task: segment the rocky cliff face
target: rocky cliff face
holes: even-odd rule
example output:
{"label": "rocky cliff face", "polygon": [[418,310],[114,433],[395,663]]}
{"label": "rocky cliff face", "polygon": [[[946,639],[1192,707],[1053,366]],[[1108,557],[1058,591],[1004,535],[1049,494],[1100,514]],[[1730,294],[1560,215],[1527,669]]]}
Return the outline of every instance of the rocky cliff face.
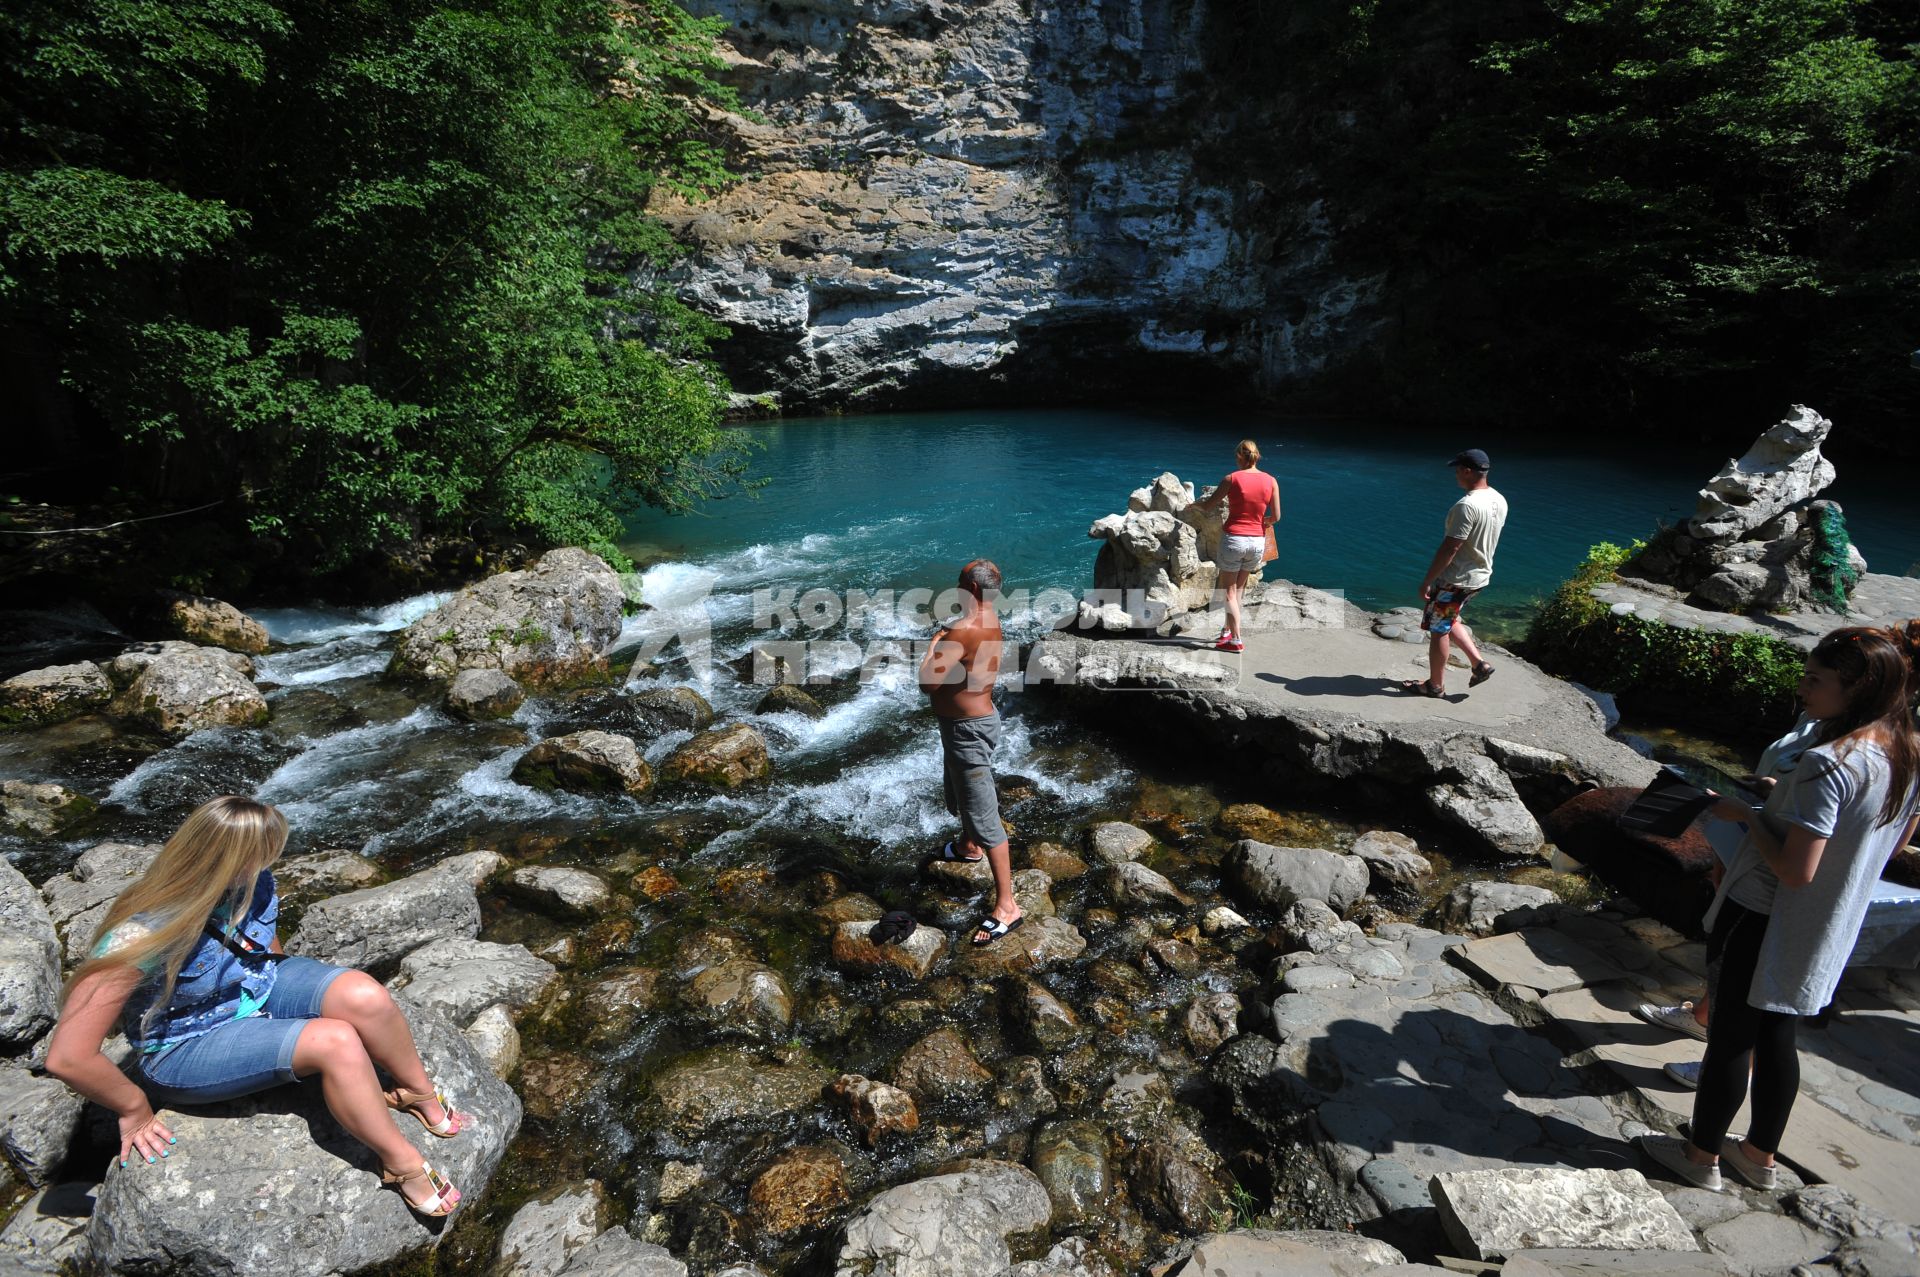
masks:
{"label": "rocky cliff face", "polygon": [[1342,278],[1330,263],[1331,232],[1318,202],[1202,168],[1201,142],[1221,143],[1226,125],[1197,109],[1206,4],[1194,0],[696,0],[687,9],[728,20],[721,50],[752,119],[728,116],[745,180],[717,199],[695,205],[666,202],[656,209],[695,251],[670,281],[688,301],[735,329],[718,353],[743,400],[781,406],[928,403],[957,390],[972,398],[1090,388],[1080,377],[1162,381],[1174,366],[1269,390],[1315,371],[1369,334],[1374,281]]}

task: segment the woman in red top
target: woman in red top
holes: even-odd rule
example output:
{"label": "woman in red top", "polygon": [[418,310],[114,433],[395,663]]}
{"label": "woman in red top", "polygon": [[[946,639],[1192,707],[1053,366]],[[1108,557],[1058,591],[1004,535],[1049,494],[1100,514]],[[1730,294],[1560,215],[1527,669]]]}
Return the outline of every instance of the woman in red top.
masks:
{"label": "woman in red top", "polygon": [[1257,469],[1261,451],[1252,439],[1241,440],[1236,451],[1239,469],[1227,475],[1200,505],[1210,508],[1225,500],[1228,504],[1228,513],[1216,562],[1226,593],[1226,626],[1214,644],[1217,649],[1236,653],[1245,649],[1241,633],[1241,606],[1244,589],[1250,578],[1258,574],[1263,564],[1267,529],[1281,518],[1278,485],[1274,477]]}

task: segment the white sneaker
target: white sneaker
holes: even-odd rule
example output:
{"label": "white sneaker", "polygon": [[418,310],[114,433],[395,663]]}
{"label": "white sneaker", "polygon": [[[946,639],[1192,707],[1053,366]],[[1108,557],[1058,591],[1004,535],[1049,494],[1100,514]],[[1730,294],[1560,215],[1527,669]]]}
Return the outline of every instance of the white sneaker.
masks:
{"label": "white sneaker", "polygon": [[1674,1177],[1689,1185],[1715,1192],[1724,1191],[1724,1185],[1718,1164],[1698,1165],[1687,1157],[1687,1142],[1677,1137],[1662,1135],[1641,1135],[1634,1141],[1650,1159]]}
{"label": "white sneaker", "polygon": [[1707,1029],[1694,1018],[1694,1002],[1688,1001],[1675,1005],[1637,1004],[1634,1014],[1648,1023],[1702,1041],[1707,1040]]}
{"label": "white sneaker", "polygon": [[1698,1090],[1703,1061],[1687,1061],[1667,1064],[1662,1068],[1666,1076],[1686,1089]]}
{"label": "white sneaker", "polygon": [[1764,1191],[1775,1191],[1778,1186],[1776,1166],[1759,1164],[1746,1155],[1741,1146],[1741,1137],[1730,1136],[1723,1141],[1720,1158],[1727,1170],[1752,1187]]}

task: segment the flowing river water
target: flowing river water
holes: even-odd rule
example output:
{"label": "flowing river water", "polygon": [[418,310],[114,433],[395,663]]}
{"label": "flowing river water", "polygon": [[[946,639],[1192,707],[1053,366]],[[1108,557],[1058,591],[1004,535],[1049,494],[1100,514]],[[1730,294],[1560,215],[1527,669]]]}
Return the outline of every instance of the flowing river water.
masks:
{"label": "flowing river water", "polygon": [[[396,633],[442,601],[429,594],[373,609],[259,608],[276,649],[257,663],[273,716],[261,729],[201,732],[169,747],[90,718],[0,740],[0,776],[59,781],[103,800],[99,814],[61,842],[6,841],[5,850],[38,882],[98,840],[157,841],[205,797],[249,790],[287,811],[295,852],[349,847],[398,872],[475,847],[595,871],[634,902],[620,917],[574,929],[488,897],[485,937],[542,947],[577,929],[570,1001],[525,1025],[529,1122],[487,1207],[455,1232],[444,1272],[483,1266],[491,1236],[512,1205],[553,1182],[591,1176],[607,1184],[618,1214],[712,1269],[726,1256],[752,1255],[775,1271],[815,1272],[832,1257],[830,1224],[776,1237],[750,1227],[746,1184],[782,1148],[827,1145],[845,1168],[852,1202],[970,1152],[1022,1158],[1039,1115],[1099,1118],[1098,1091],[1118,1069],[1153,1067],[1183,1093],[1200,1068],[1178,1039],[1173,1014],[1200,993],[1251,990],[1264,978],[1252,960],[1223,950],[1191,973],[1140,973],[1140,924],[1114,914],[1090,878],[1056,882],[1054,904],[1089,937],[1089,950],[1048,985],[1098,1031],[1035,1078],[998,1018],[991,986],[947,975],[917,987],[850,978],[832,967],[818,909],[830,890],[850,889],[959,933],[979,910],[973,894],[926,878],[918,864],[948,834],[933,725],[906,663],[816,688],[824,716],[757,710],[764,688],[742,677],[743,663],[766,638],[818,637],[871,645],[924,634],[923,624],[886,610],[809,629],[803,618],[758,624],[756,591],[941,589],[971,556],[995,557],[1012,591],[1081,590],[1091,583],[1089,524],[1163,469],[1206,484],[1219,478],[1240,436],[1260,438],[1286,504],[1276,574],[1347,592],[1368,608],[1409,602],[1454,491],[1445,461],[1462,445],[1486,446],[1513,511],[1481,623],[1492,636],[1516,637],[1528,613],[1598,540],[1626,541],[1686,512],[1714,457],[1621,460],[1615,447],[1533,453],[1522,439],[1436,438],[1327,426],[1102,412],[992,412],[792,421],[751,431],[764,490],[678,518],[637,515],[628,529],[643,609],[629,619],[621,649],[698,632],[711,644],[710,663],[669,644],[642,685],[696,689],[725,721],[752,722],[767,738],[775,775],[768,786],[713,795],[666,791],[639,800],[536,791],[512,779],[513,763],[538,739],[590,727],[633,733],[654,765],[688,737],[637,714],[621,687],[531,697],[508,722],[470,725],[447,716],[430,694],[382,680]],[[1298,810],[1284,796],[1219,787],[1205,759],[1164,759],[1141,742],[1088,730],[1042,702],[1011,694],[999,767],[1017,840],[1073,844],[1096,819],[1134,819],[1161,840],[1147,863],[1202,899],[1218,894],[1224,803],[1262,802],[1292,844],[1336,846],[1392,813]],[[885,1076],[901,1050],[939,1024],[956,1023],[1000,1077],[982,1093],[931,1104],[920,1134],[870,1152],[824,1107],[688,1133],[664,1121],[652,1087],[661,1070],[697,1051],[739,1047],[793,1067]],[[596,1005],[596,979],[651,971],[669,991],[677,971],[736,950],[775,969],[792,989],[794,1018],[778,1035],[682,1013],[667,992],[628,1011]],[[1893,488],[1847,479],[1836,491],[1874,568],[1901,571],[1920,558],[1920,516]],[[1210,1114],[1211,1132],[1253,1201],[1297,1222],[1326,1221],[1311,1185],[1237,1159],[1231,1125]],[[662,1168],[699,1166],[693,1189],[662,1205]],[[1032,606],[1007,618],[1013,637],[1034,637],[1047,618]],[[1115,1251],[1143,1251],[1153,1231],[1135,1220]]]}

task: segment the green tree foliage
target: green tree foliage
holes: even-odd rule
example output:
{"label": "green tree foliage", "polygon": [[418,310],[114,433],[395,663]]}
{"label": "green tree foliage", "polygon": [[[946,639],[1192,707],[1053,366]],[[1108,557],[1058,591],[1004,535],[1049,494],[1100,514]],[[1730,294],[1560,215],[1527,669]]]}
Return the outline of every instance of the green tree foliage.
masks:
{"label": "green tree foliage", "polygon": [[1408,396],[1439,394],[1453,409],[1576,416],[1778,410],[1789,396],[1817,403],[1834,416],[1910,422],[1913,386],[1903,353],[1920,341],[1920,72],[1920,8],[1902,0],[1429,0],[1389,5],[1370,0],[1253,0],[1216,18],[1222,86],[1267,119],[1287,121],[1252,159],[1280,186],[1324,194],[1350,269],[1383,274],[1401,320],[1372,375]]}
{"label": "green tree foliage", "polygon": [[256,534],[282,541],[315,570],[427,531],[482,526],[610,551],[622,510],[644,502],[676,509],[736,482],[742,459],[718,426],[727,388],[703,355],[719,331],[649,283],[675,253],[667,234],[643,211],[654,192],[696,197],[728,177],[704,113],[736,105],[715,77],[714,28],[662,0],[169,0],[19,0],[0,11],[0,321],[12,348],[45,352],[75,421],[127,463],[120,477],[156,499],[225,498]]}

